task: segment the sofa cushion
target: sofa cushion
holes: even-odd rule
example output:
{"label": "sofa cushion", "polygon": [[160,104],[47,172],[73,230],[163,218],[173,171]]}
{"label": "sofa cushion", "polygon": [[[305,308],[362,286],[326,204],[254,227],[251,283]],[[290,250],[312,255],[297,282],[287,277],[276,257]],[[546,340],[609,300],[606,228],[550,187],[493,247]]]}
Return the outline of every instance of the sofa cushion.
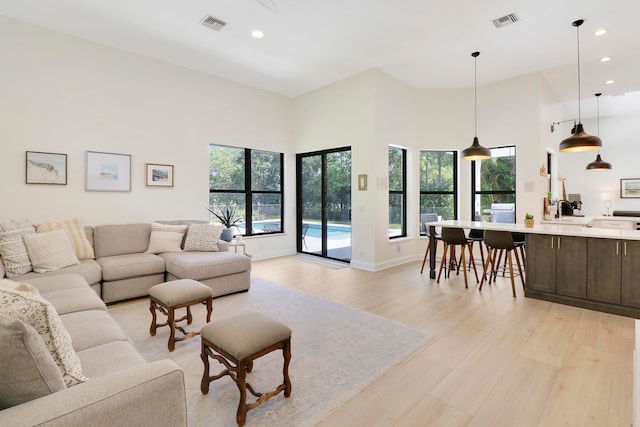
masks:
{"label": "sofa cushion", "polygon": [[27,277],[24,281],[32,285],[38,289],[41,295],[46,295],[47,293],[66,289],[78,289],[87,288],[87,282],[80,274],[59,274],[57,275],[37,275],[33,277]]}
{"label": "sofa cushion", "polygon": [[53,305],[59,315],[75,312],[90,310],[95,310],[106,311],[106,306],[94,290],[87,286],[80,289],[65,289],[49,292],[42,296]]}
{"label": "sofa cushion", "polygon": [[28,220],[0,221],[0,255],[6,271],[6,276],[10,278],[32,271],[32,265],[23,241],[23,234],[35,234],[35,229]]}
{"label": "sofa cushion", "polygon": [[116,341],[125,341],[128,339],[116,321],[109,315],[107,311],[97,310],[86,310],[66,314],[60,316],[63,323],[72,338],[73,346],[76,352],[111,342]]}
{"label": "sofa cushion", "polygon": [[91,285],[100,283],[102,276],[101,266],[93,259],[85,259],[74,265],[63,268],[59,270],[49,272],[42,274],[43,273],[30,272],[23,275],[17,276],[13,279],[23,281],[30,281],[37,278],[57,276],[58,275],[62,275],[77,274],[83,276],[86,282]]}
{"label": "sofa cushion", "polygon": [[59,221],[52,221],[36,224],[36,231],[39,233],[57,230],[64,230],[67,234],[70,240],[75,253],[79,260],[86,259],[92,259],[95,257],[93,248],[87,237],[83,221],[81,218],[75,218]]}
{"label": "sofa cushion", "polygon": [[203,251],[207,252],[214,251],[218,251],[218,241],[224,228],[223,226],[204,224],[190,224],[187,231],[184,246],[184,251]]}
{"label": "sofa cushion", "polygon": [[39,290],[30,284],[17,281],[9,279],[0,279],[0,286],[7,288],[26,292],[30,292],[34,294],[39,295]]}
{"label": "sofa cushion", "polygon": [[66,388],[62,375],[43,341],[33,327],[21,321],[5,315],[0,314],[0,364],[3,368],[0,377],[0,410],[62,390]]}
{"label": "sofa cushion", "polygon": [[0,312],[29,324],[39,333],[61,372],[67,387],[88,380],[83,374],[79,359],[72,346],[71,339],[55,309],[51,304],[40,296],[31,293],[0,287]]}
{"label": "sofa cushion", "polygon": [[181,245],[183,240],[184,234],[188,226],[186,225],[164,225],[166,224],[153,223],[151,226],[151,233],[148,247],[146,251],[148,253],[157,254],[165,252],[178,252],[182,251]]}
{"label": "sofa cushion", "polygon": [[251,269],[251,260],[247,257],[243,255],[230,252],[183,252],[179,253],[164,253],[159,255],[166,260],[166,271],[179,278],[199,280],[228,275],[247,271]]}
{"label": "sofa cushion", "polygon": [[102,268],[103,281],[111,281],[135,277],[145,276],[165,272],[165,260],[157,255],[144,253],[134,253],[136,254],[121,255],[98,258],[97,261]]}
{"label": "sofa cushion", "polygon": [[33,266],[33,271],[40,273],[45,273],[51,271],[55,271],[68,266],[74,265],[79,263],[67,234],[64,230],[56,230],[49,232],[23,235],[23,239]]}
{"label": "sofa cushion", "polygon": [[129,341],[113,341],[108,343],[88,348],[78,352],[78,354],[86,374],[92,378],[102,377],[109,374],[127,369],[148,364]]}
{"label": "sofa cushion", "polygon": [[96,258],[100,258],[109,256],[139,253],[145,252],[148,248],[151,231],[151,224],[126,224],[104,225],[95,226],[93,231],[94,249]]}

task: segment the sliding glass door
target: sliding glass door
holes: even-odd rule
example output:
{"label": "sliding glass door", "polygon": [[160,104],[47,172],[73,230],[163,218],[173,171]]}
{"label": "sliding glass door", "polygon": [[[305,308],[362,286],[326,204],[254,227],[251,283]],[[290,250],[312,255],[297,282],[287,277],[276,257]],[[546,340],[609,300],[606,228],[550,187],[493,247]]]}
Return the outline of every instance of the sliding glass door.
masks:
{"label": "sliding glass door", "polygon": [[350,147],[328,150],[297,155],[297,188],[298,234],[297,251],[347,262],[351,260],[351,154]]}

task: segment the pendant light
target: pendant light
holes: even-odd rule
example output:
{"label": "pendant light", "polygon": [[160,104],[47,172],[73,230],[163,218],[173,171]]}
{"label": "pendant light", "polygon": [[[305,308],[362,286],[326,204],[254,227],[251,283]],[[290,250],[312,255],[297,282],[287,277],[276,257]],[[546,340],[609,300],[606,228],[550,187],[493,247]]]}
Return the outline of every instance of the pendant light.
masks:
{"label": "pendant light", "polygon": [[461,158],[464,160],[485,160],[491,158],[491,153],[489,149],[480,145],[477,136],[477,58],[480,53],[478,52],[474,52],[470,55],[475,58],[474,79],[474,134],[475,134],[472,145],[461,152]]}
{"label": "pendant light", "polygon": [[579,110],[578,117],[578,122],[576,126],[575,131],[571,136],[565,139],[560,143],[559,150],[562,152],[579,152],[598,149],[603,145],[599,137],[590,135],[585,132],[582,124],[580,121],[580,50],[579,41],[579,27],[583,24],[584,20],[580,19],[573,22],[572,26],[576,27],[577,33],[578,71],[578,106]]}
{"label": "pendant light", "polygon": [[[611,170],[612,166],[611,164],[602,160],[599,151],[597,155],[596,160],[588,164],[586,168],[588,170]],[[601,95],[601,93],[596,93],[595,95],[597,99],[597,132],[599,137],[599,98]]]}

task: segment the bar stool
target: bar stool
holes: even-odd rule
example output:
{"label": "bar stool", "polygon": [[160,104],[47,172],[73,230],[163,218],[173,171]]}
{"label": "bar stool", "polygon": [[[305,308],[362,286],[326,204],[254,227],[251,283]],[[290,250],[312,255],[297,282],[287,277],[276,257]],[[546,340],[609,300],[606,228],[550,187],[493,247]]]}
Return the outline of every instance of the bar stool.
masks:
{"label": "bar stool", "polygon": [[474,243],[478,242],[481,256],[482,266],[484,266],[485,260],[483,247],[484,235],[484,230],[474,229],[470,229],[468,234],[467,239],[470,243],[470,252],[473,252]]}
{"label": "bar stool", "polygon": [[[524,289],[525,285],[524,278],[517,250],[516,249],[511,232],[507,231],[486,230],[484,234],[484,240],[488,250],[487,258],[483,270],[483,276],[481,281],[479,290],[482,290],[483,284],[486,278],[487,270],[491,264],[492,266],[492,271],[490,271],[490,281],[492,275],[498,253],[502,253],[502,251],[506,251],[506,257],[508,260],[513,297],[516,297],[514,278],[513,267],[511,254],[512,250],[515,254],[516,260],[522,283]],[[498,256],[498,266],[500,261]]]}
{"label": "bar stool", "polygon": [[[455,266],[455,246],[461,246],[461,262],[464,275],[465,288],[468,288],[466,263],[465,254],[465,248],[469,248],[470,244],[462,228],[442,228],[441,240],[444,242],[444,249],[437,280],[437,284],[439,282],[443,268],[447,268],[451,271],[451,267],[444,267],[447,263],[447,251],[449,248],[450,254],[450,263],[452,260]],[[476,277],[476,284],[478,281],[478,277],[472,252],[469,252],[470,258]],[[459,269],[456,273],[459,274]]]}

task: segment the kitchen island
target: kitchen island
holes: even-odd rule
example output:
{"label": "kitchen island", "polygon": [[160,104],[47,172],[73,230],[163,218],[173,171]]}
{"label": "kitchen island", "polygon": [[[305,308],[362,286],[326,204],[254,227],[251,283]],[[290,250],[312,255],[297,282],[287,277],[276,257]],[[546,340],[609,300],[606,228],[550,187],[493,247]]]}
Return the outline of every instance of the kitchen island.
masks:
{"label": "kitchen island", "polygon": [[435,227],[454,227],[467,229],[496,230],[524,233],[526,237],[526,267],[525,296],[570,305],[626,316],[640,318],[640,230],[630,229],[592,227],[588,219],[573,221],[568,218],[540,223],[528,228],[522,224],[467,221],[442,221],[428,223],[430,239],[429,276],[436,279]]}

